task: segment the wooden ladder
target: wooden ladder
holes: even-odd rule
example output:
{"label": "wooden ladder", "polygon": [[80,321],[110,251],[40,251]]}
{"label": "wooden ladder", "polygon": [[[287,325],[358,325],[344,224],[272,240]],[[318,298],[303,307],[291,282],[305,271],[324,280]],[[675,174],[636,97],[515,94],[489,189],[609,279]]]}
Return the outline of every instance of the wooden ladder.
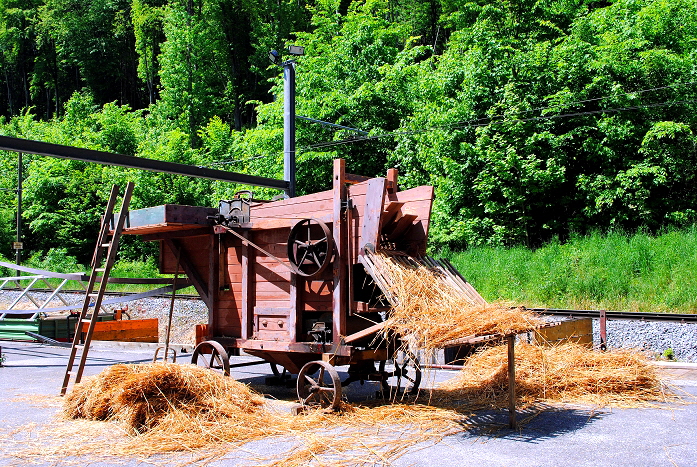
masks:
{"label": "wooden ladder", "polygon": [[[126,187],[122,202],[121,208],[110,239],[110,228],[114,220],[113,212],[118,196],[118,187],[114,185],[103,217],[98,238],[91,265],[92,272],[86,289],[84,302],[76,326],[69,358],[61,390],[61,395],[65,395],[72,375],[76,376],[73,383],[80,383],[92,337],[111,269],[115,261],[120,237],[123,228],[134,186],[133,182],[129,182]],[[84,323],[89,325],[82,344],[80,342]],[[73,371],[75,363],[79,357],[78,371]],[[92,302],[93,310],[90,317],[87,316]],[[100,282],[98,290],[94,292],[96,281]],[[100,266],[104,258],[104,265]]]}

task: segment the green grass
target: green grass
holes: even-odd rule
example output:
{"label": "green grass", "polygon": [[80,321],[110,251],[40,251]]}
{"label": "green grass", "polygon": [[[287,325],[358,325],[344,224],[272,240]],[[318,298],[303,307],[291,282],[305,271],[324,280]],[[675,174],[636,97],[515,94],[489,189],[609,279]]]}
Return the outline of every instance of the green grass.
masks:
{"label": "green grass", "polygon": [[505,300],[531,307],[582,309],[601,309],[626,311],[677,312],[697,313],[697,227],[655,236],[644,234],[627,235],[622,233],[598,234],[574,238],[565,244],[553,243],[533,251],[522,247],[508,248],[475,248],[465,251],[444,254],[488,301]]}

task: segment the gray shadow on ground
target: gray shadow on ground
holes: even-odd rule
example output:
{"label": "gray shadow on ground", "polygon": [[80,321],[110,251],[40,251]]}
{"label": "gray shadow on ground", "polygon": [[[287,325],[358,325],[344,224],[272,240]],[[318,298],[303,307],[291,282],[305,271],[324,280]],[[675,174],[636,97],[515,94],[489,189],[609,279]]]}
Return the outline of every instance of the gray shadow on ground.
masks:
{"label": "gray shadow on ground", "polygon": [[611,413],[609,411],[575,408],[536,406],[516,413],[518,427],[514,429],[509,428],[509,415],[507,410],[490,410],[477,412],[462,423],[466,430],[460,437],[467,438],[488,438],[505,439],[535,444],[573,432],[580,430]]}

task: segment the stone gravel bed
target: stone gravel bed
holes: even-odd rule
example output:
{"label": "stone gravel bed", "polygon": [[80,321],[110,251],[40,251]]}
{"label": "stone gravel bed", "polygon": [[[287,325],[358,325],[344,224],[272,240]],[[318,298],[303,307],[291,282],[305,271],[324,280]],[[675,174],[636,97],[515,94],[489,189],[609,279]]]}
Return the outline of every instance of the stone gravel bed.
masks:
{"label": "stone gravel bed", "polygon": [[[697,362],[697,323],[664,322],[666,321],[656,322],[632,320],[608,320],[606,327],[608,348],[634,348],[646,352],[653,357],[659,358],[666,353],[672,353],[674,360],[681,362]],[[598,319],[593,319],[593,327],[594,341],[595,345],[600,345],[600,327]]]}

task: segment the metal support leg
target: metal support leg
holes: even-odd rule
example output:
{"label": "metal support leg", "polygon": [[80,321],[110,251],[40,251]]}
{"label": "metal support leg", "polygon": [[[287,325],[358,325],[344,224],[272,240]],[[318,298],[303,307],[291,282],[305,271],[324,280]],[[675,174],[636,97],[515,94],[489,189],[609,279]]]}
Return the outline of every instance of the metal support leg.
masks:
{"label": "metal support leg", "polygon": [[509,396],[509,426],[511,429],[515,429],[517,425],[516,416],[516,394],[515,371],[515,335],[511,335],[507,337],[508,345],[508,374]]}
{"label": "metal support leg", "polygon": [[603,352],[607,350],[607,331],[606,327],[607,321],[606,310],[600,310],[600,316],[599,320],[600,324],[600,348]]}

